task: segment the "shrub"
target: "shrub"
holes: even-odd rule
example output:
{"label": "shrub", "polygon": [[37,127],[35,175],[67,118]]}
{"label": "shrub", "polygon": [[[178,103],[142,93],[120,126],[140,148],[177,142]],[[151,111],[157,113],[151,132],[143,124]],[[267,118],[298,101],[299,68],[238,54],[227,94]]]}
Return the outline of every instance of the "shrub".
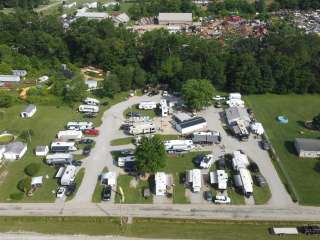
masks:
{"label": "shrub", "polygon": [[36,175],[39,171],[41,167],[40,163],[33,163],[29,164],[28,166],[26,166],[25,170],[24,170],[27,175],[31,176],[31,177]]}
{"label": "shrub", "polygon": [[16,192],[18,193],[14,193],[10,194],[10,199],[14,200],[18,200],[16,201],[21,200],[22,200],[22,199],[24,195],[22,192]]}
{"label": "shrub", "polygon": [[26,177],[24,178],[18,182],[17,188],[22,192],[27,193],[31,188],[31,179],[30,177]]}

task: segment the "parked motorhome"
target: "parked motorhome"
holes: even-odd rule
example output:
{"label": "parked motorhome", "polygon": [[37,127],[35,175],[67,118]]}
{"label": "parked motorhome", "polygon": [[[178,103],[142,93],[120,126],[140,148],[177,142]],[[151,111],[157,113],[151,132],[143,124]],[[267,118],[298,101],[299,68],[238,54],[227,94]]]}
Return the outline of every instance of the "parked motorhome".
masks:
{"label": "parked motorhome", "polygon": [[209,173],[210,179],[210,184],[215,185],[216,185],[219,190],[225,190],[227,189],[228,175],[225,170],[216,170],[215,172],[211,172]]}
{"label": "parked motorhome", "polygon": [[185,152],[191,151],[194,147],[193,142],[192,140],[170,140],[168,141],[164,141],[164,143],[166,151],[170,153]]}
{"label": "parked motorhome", "polygon": [[155,192],[156,196],[164,196],[166,194],[167,190],[168,181],[167,176],[164,172],[157,172],[155,175]]}
{"label": "parked motorhome", "polygon": [[202,177],[200,169],[194,169],[187,171],[186,176],[187,174],[186,178],[189,184],[191,185],[193,193],[194,192],[200,192],[201,188],[201,183]]}
{"label": "parked motorhome", "polygon": [[76,166],[71,165],[67,165],[69,166],[66,166],[65,170],[62,176],[61,177],[60,182],[62,186],[67,186],[74,182],[76,174]]}
{"label": "parked motorhome", "polygon": [[124,167],[126,162],[133,162],[135,161],[135,157],[131,155],[130,156],[120,157],[119,156],[117,163],[118,161],[118,166],[120,167]]}
{"label": "parked motorhome", "polygon": [[66,130],[62,131],[60,131],[57,133],[57,137],[59,140],[68,141],[72,141],[70,140],[76,141],[80,141],[82,137],[83,136],[82,131],[74,130]]}
{"label": "parked motorhome", "polygon": [[160,102],[161,116],[164,117],[168,116],[169,112],[169,108],[167,104],[167,101],[164,99],[163,98]]}
{"label": "parked motorhome", "polygon": [[76,151],[77,149],[75,145],[75,142],[67,142],[60,141],[56,142],[52,142],[50,148],[51,152],[55,153],[60,152],[65,152]]}
{"label": "parked motorhome", "polygon": [[250,197],[253,193],[253,181],[250,173],[248,169],[244,168],[240,168],[242,169],[239,169],[239,179],[241,182],[239,183],[242,188],[243,193],[246,197]]}
{"label": "parked motorhome", "polygon": [[154,133],[156,132],[156,128],[154,124],[150,122],[145,122],[141,123],[136,123],[129,127],[129,129],[128,133],[132,135],[145,134]]}
{"label": "parked motorhome", "polygon": [[269,229],[270,234],[275,235],[281,235],[279,236],[286,235],[297,235],[299,233],[297,229],[298,228],[292,227],[273,227]]}
{"label": "parked motorhome", "polygon": [[155,109],[157,107],[157,103],[152,101],[143,101],[145,102],[141,102],[138,107],[139,109],[148,110]]}
{"label": "parked motorhome", "polygon": [[98,106],[90,105],[80,105],[79,108],[79,112],[86,113],[97,113],[99,112],[99,108]]}
{"label": "parked motorhome", "polygon": [[247,168],[249,165],[250,164],[248,158],[245,154],[240,151],[234,151],[233,154],[232,163],[234,170],[239,170],[241,168]]}
{"label": "parked motorhome", "polygon": [[84,103],[88,105],[92,105],[96,106],[100,104],[100,101],[96,99],[92,98],[89,98],[89,97],[85,99],[84,102]]}
{"label": "parked motorhome", "polygon": [[83,130],[92,129],[93,127],[93,123],[91,122],[68,122],[66,127],[67,127],[68,130]]}
{"label": "parked motorhome", "polygon": [[71,163],[73,159],[73,155],[68,153],[57,153],[53,154],[50,154],[46,156],[46,163],[50,165],[58,165],[67,164],[71,164]]}

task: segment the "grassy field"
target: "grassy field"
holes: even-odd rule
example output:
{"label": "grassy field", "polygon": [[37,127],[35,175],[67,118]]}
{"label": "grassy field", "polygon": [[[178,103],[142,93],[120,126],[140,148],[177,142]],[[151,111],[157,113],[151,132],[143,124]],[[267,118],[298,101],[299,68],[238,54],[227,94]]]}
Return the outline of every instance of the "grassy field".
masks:
{"label": "grassy field", "polygon": [[130,112],[136,112],[140,113],[141,116],[148,116],[149,118],[153,118],[157,116],[158,115],[157,110],[159,109],[146,110],[140,109],[138,108],[138,104],[136,104],[131,107],[127,108],[123,113],[124,117],[127,117]]}
{"label": "grassy field", "polygon": [[25,156],[21,159],[7,164],[7,174],[0,179],[0,201],[4,202],[10,201],[10,194],[16,193],[19,191],[16,186],[19,180],[20,180],[25,176],[24,169],[27,165],[33,162],[40,162],[42,166],[38,175],[47,176],[48,174],[49,178],[44,178],[44,185],[36,191],[32,197],[24,197],[21,201],[28,202],[52,202],[55,198],[55,194],[51,191],[55,191],[57,186],[57,181],[53,178],[56,172],[55,169],[43,163],[42,158],[36,157],[33,153],[34,148],[38,145],[49,144],[54,138],[58,130],[63,129],[67,121],[79,119],[80,114],[66,106],[59,107],[51,106],[38,106],[38,110],[32,118],[28,119],[23,119],[19,116],[20,112],[25,106],[23,105],[16,105],[7,109],[0,109],[0,111],[4,113],[2,118],[0,120],[0,124],[1,128],[10,132],[18,136],[24,130],[32,130],[33,134],[31,137],[31,142],[28,143],[28,150]]}
{"label": "grassy field", "polygon": [[[130,182],[135,178],[132,176],[124,175],[120,175],[117,180],[117,192],[120,193],[119,189],[120,185],[123,190],[124,194],[124,203],[130,203],[134,204],[139,203],[150,203],[154,202],[152,196],[146,199],[143,196],[143,190],[146,188],[150,188],[150,185],[148,181],[146,181],[138,180],[137,186],[130,186]],[[116,194],[115,202],[119,204],[121,199],[120,194]]]}
{"label": "grassy field", "polygon": [[135,138],[132,137],[124,137],[126,138],[113,139],[110,144],[112,145],[110,146],[115,146],[126,145],[132,143],[133,143],[133,139]]}
{"label": "grassy field", "polygon": [[[306,225],[306,223],[296,222],[272,222],[244,221],[240,222],[236,221],[197,220],[171,219],[162,219],[134,218],[132,224],[128,224],[120,225],[120,218],[104,217],[0,217],[0,232],[35,232],[51,234],[74,234],[126,236],[130,237],[151,238],[192,239],[211,239],[232,240],[236,239],[243,240],[263,240],[278,239],[278,237],[270,236],[267,229],[274,226],[289,226]],[[281,239],[288,240],[292,240],[297,239],[302,240],[319,239],[319,236],[310,236],[301,235],[297,236],[282,236]]]}
{"label": "grassy field", "polygon": [[[306,205],[320,205],[320,190],[318,186],[320,173],[317,167],[318,160],[312,159],[299,159],[295,151],[293,143],[296,137],[309,138],[319,138],[320,132],[309,131],[302,126],[304,121],[313,119],[314,115],[319,114],[320,99],[320,95],[262,95],[260,96],[250,96],[246,98],[249,107],[253,109],[257,119],[263,123],[267,133],[280,159],[280,164],[287,174],[288,178],[297,194],[297,197],[300,203]],[[287,116],[289,120],[289,124],[280,124],[275,120],[278,115],[283,115]],[[282,179],[284,178],[282,174]]]}
{"label": "grassy field", "polygon": [[[101,194],[104,186],[101,183],[100,179],[97,179],[97,181],[93,196],[92,197],[92,202],[97,203],[101,202]],[[106,166],[102,171],[101,173],[104,173],[108,171],[108,169]]]}
{"label": "grassy field", "polygon": [[71,195],[66,198],[67,201],[69,201],[73,199],[77,192],[82,182],[85,172],[85,168],[81,168],[78,172],[75,178],[76,188],[76,189]]}
{"label": "grassy field", "polygon": [[4,135],[0,137],[0,144],[6,144],[11,142],[12,140],[13,142],[14,136],[12,135]]}

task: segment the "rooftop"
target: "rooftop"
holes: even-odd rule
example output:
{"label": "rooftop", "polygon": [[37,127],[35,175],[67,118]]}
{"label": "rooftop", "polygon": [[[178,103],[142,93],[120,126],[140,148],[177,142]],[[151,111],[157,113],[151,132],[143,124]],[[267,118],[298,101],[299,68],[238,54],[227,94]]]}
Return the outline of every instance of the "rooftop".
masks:
{"label": "rooftop", "polygon": [[192,13],[159,13],[159,17],[158,20],[161,21],[192,21]]}
{"label": "rooftop", "polygon": [[301,149],[299,150],[308,151],[320,151],[320,139],[314,139],[300,138],[296,138],[295,140],[295,144]]}
{"label": "rooftop", "polygon": [[19,154],[25,149],[26,145],[25,143],[21,142],[12,142],[14,143],[10,143],[6,145],[6,152],[11,152],[17,154]]}
{"label": "rooftop", "polygon": [[194,117],[196,118],[192,118],[184,121],[180,123],[179,124],[181,128],[185,128],[196,125],[203,123],[207,122],[206,121],[203,117]]}

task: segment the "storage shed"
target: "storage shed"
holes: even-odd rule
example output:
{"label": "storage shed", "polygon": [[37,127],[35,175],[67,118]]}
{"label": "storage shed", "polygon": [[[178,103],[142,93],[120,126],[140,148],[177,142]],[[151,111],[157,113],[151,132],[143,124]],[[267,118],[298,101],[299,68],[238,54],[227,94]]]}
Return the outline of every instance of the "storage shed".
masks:
{"label": "storage shed", "polygon": [[296,138],[294,144],[299,157],[304,158],[320,158],[320,140],[318,139],[297,138]]}
{"label": "storage shed", "polygon": [[35,155],[38,156],[45,156],[47,155],[49,151],[49,147],[44,145],[43,146],[41,145],[39,146],[37,146],[35,150]]}
{"label": "storage shed", "polygon": [[33,116],[36,112],[37,110],[36,105],[30,104],[20,113],[20,114],[22,118],[29,118]]}
{"label": "storage shed", "polygon": [[3,154],[4,159],[9,160],[16,160],[21,159],[26,152],[27,150],[27,144],[26,144],[22,142],[14,142],[7,144],[5,147],[5,151]]}

